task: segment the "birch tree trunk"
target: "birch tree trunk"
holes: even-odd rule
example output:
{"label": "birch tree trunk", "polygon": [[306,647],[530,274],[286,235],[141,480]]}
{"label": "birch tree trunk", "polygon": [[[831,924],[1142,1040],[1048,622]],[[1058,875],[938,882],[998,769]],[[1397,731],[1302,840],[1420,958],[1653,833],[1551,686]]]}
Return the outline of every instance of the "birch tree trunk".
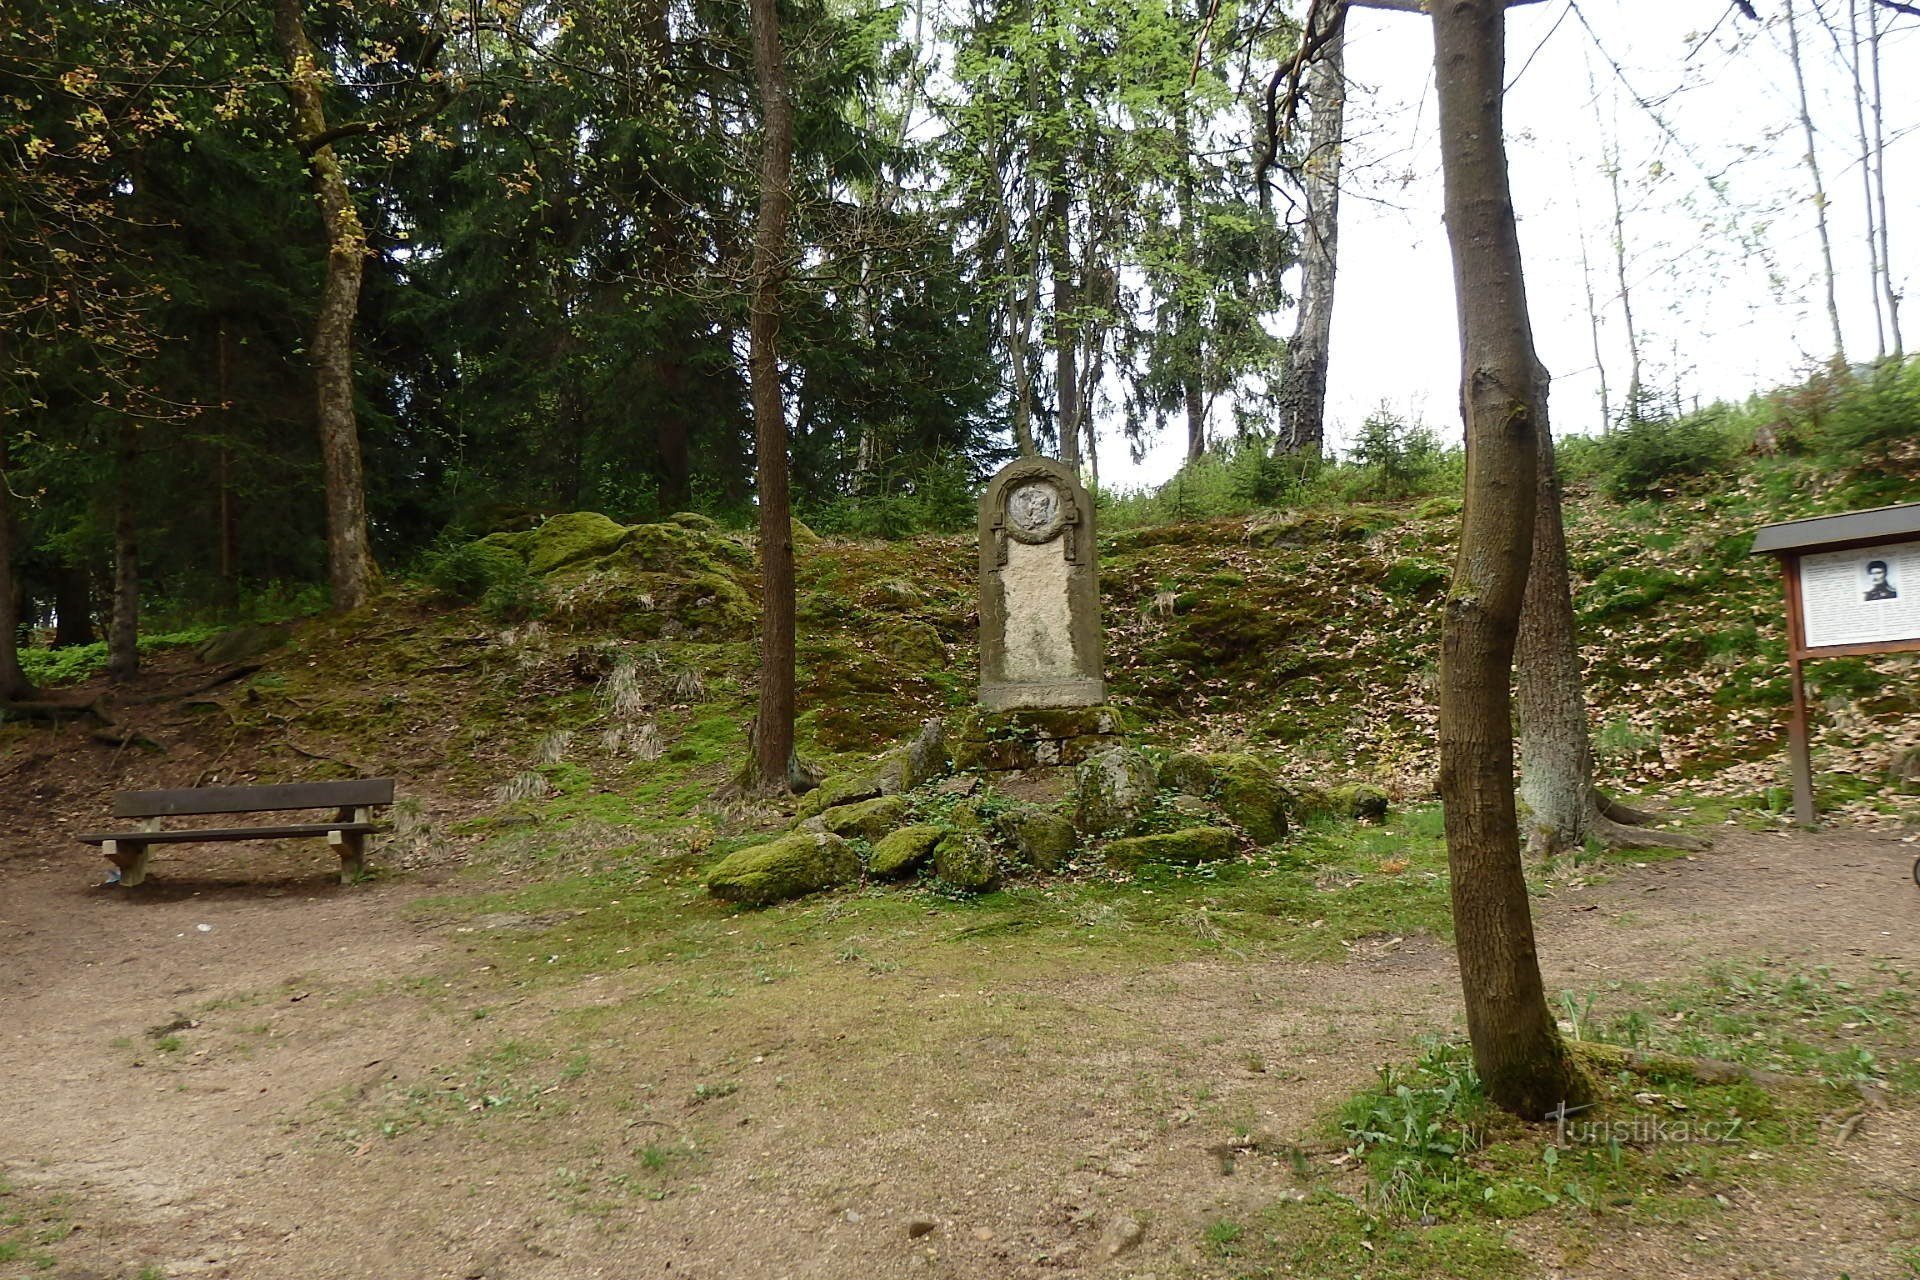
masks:
{"label": "birch tree trunk", "polygon": [[1837,304],[1835,273],[1827,213],[1828,198],[1824,188],[1818,161],[1815,134],[1810,116],[1802,58],[1793,0],[1784,0],[1783,8],[1789,39],[1789,52],[1798,96],[1799,118],[1807,148],[1804,158],[1813,186],[1812,196],[1822,257],[1825,303],[1832,332],[1834,348],[1833,361],[1838,366],[1845,367],[1844,343]]}
{"label": "birch tree trunk", "polygon": [[320,206],[327,243],[327,262],[309,352],[314,377],[316,416],[322,456],[328,565],[334,610],[344,612],[360,607],[368,599],[375,571],[369,543],[361,455],[354,401],[354,334],[366,246],[365,233],[352,200],[343,165],[331,146],[322,143],[329,133],[324,101],[324,78],[301,18],[300,0],[275,0],[275,35],[290,71],[286,88],[293,109],[295,141],[305,155],[309,176]]}
{"label": "birch tree trunk", "polygon": [[1899,315],[1901,295],[1894,287],[1890,256],[1884,158],[1885,141],[1881,67],[1881,29],[1878,3],[1867,3],[1868,49],[1872,98],[1871,109],[1873,140],[1872,164],[1880,241],[1879,262],[1881,286],[1884,292],[1892,355],[1896,358],[1904,357],[1904,344]]}
{"label": "birch tree trunk", "polygon": [[1301,256],[1302,277],[1297,325],[1288,349],[1279,395],[1281,420],[1278,451],[1320,453],[1324,443],[1324,416],[1337,257],[1338,208],[1344,117],[1344,4],[1332,5],[1331,30],[1306,78],[1310,123],[1304,192],[1306,215]]}
{"label": "birch tree trunk", "polygon": [[789,489],[788,436],[778,362],[782,286],[787,269],[787,237],[791,206],[790,178],[795,119],[775,0],[749,0],[752,42],[763,129],[758,211],[753,244],[749,306],[749,383],[755,424],[759,543],[762,577],[761,645],[757,716],[754,727],[750,786],[762,792],[793,790],[799,774],[794,748],[795,692],[795,583]]}
{"label": "birch tree trunk", "polygon": [[1460,549],[1443,621],[1439,732],[1440,768],[1457,950],[1474,1063],[1491,1101],[1532,1120],[1587,1099],[1591,1087],[1565,1049],[1547,1009],[1522,866],[1514,797],[1510,683],[1514,650],[1532,543],[1541,417],[1534,353],[1503,142],[1504,0],[1438,0],[1432,6],[1447,232],[1453,259],[1462,348],[1462,405],[1467,437],[1467,478]]}

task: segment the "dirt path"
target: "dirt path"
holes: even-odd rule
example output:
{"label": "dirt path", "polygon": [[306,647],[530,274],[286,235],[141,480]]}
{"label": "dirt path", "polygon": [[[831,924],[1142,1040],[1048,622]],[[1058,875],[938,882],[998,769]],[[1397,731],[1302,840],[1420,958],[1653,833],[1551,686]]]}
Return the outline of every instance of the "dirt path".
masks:
{"label": "dirt path", "polygon": [[[499,1039],[476,1034],[463,997],[499,1000],[500,982],[463,961],[460,934],[410,923],[408,905],[433,886],[403,881],[344,891],[328,882],[325,850],[278,845],[261,854],[203,850],[141,897],[83,887],[98,874],[84,853],[26,854],[18,844],[0,862],[0,1170],[28,1196],[59,1196],[77,1235],[60,1245],[57,1277],[344,1277],[1007,1277],[1224,1275],[1194,1245],[1205,1223],[1270,1202],[1294,1182],[1281,1162],[1244,1159],[1226,1176],[1217,1148],[1229,1123],[1282,1138],[1307,1134],[1330,1101],[1367,1082],[1377,1062],[1407,1059],[1416,1036],[1457,1025],[1451,954],[1432,939],[1381,940],[1342,966],[1221,960],[963,989],[924,967],[877,975],[859,1007],[793,998],[746,1003],[725,1030],[691,1038],[664,1006],[627,1007],[618,983],[504,1002],[508,1029],[600,1006],[629,1012],[588,1027],[596,1065],[540,1123],[424,1126],[390,1139],[342,1133],[347,1119]],[[1537,904],[1549,990],[1686,976],[1713,958],[1784,957],[1853,971],[1920,961],[1920,893],[1907,878],[1913,847],[1881,834],[1729,835],[1710,854],[1623,871],[1598,887],[1559,892]],[[1844,1151],[1858,1177],[1822,1187],[1757,1184],[1750,1200],[1684,1240],[1622,1237],[1577,1265],[1541,1254],[1554,1275],[1894,1276],[1887,1242],[1913,1229],[1907,1210],[1920,1194],[1920,1123],[1898,1110],[1876,1113]],[[686,1176],[662,1198],[605,1193],[685,1137]],[[652,1101],[688,1097],[724,1068],[739,1091],[695,1106]]]}

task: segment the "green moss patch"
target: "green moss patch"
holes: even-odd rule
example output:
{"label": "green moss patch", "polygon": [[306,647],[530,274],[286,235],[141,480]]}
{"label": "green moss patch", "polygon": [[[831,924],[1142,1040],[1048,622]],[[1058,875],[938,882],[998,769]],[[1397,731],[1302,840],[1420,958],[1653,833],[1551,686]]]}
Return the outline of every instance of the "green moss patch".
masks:
{"label": "green moss patch", "polygon": [[708,891],[719,900],[749,906],[763,906],[844,884],[858,878],[860,871],[858,856],[848,841],[829,833],[798,833],[772,842],[737,851],[720,862],[707,877]]}

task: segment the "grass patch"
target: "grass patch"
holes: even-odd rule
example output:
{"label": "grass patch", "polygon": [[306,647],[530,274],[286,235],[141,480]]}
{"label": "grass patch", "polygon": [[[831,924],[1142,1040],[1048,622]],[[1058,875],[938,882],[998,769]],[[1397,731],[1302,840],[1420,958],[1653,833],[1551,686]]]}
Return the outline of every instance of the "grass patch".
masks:
{"label": "grass patch", "polygon": [[[1859,1111],[1862,1089],[1911,1093],[1920,1082],[1911,1053],[1914,988],[1907,973],[1880,967],[1871,982],[1843,979],[1829,969],[1764,961],[1714,967],[1698,980],[1655,987],[1612,986],[1602,997],[1563,992],[1558,1009],[1563,1032],[1577,1042],[1600,1094],[1595,1106],[1548,1124],[1527,1124],[1490,1106],[1463,1044],[1434,1041],[1413,1064],[1383,1067],[1374,1085],[1344,1102],[1328,1125],[1362,1174],[1357,1187],[1332,1175],[1309,1197],[1272,1206],[1256,1225],[1214,1224],[1202,1236],[1206,1251],[1236,1263],[1238,1276],[1271,1276],[1302,1269],[1311,1274],[1495,1276],[1532,1273],[1531,1264],[1504,1242],[1504,1222],[1537,1216],[1554,1222],[1568,1257],[1583,1256],[1603,1220],[1643,1227],[1679,1224],[1725,1211],[1728,1191],[1758,1179],[1818,1179],[1831,1160],[1820,1139],[1825,1128]],[[1703,1058],[1779,1073],[1765,1082],[1703,1080],[1691,1063]],[[1620,1048],[1646,1055],[1629,1071]]]}

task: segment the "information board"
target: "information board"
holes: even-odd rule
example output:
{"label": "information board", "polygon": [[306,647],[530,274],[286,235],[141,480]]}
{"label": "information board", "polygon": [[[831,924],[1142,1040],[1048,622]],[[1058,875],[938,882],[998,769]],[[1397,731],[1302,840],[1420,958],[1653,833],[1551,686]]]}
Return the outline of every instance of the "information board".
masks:
{"label": "information board", "polygon": [[1858,549],[1802,555],[1799,559],[1799,580],[1805,646],[1810,649],[1832,646],[1873,644],[1920,640],[1920,540]]}

